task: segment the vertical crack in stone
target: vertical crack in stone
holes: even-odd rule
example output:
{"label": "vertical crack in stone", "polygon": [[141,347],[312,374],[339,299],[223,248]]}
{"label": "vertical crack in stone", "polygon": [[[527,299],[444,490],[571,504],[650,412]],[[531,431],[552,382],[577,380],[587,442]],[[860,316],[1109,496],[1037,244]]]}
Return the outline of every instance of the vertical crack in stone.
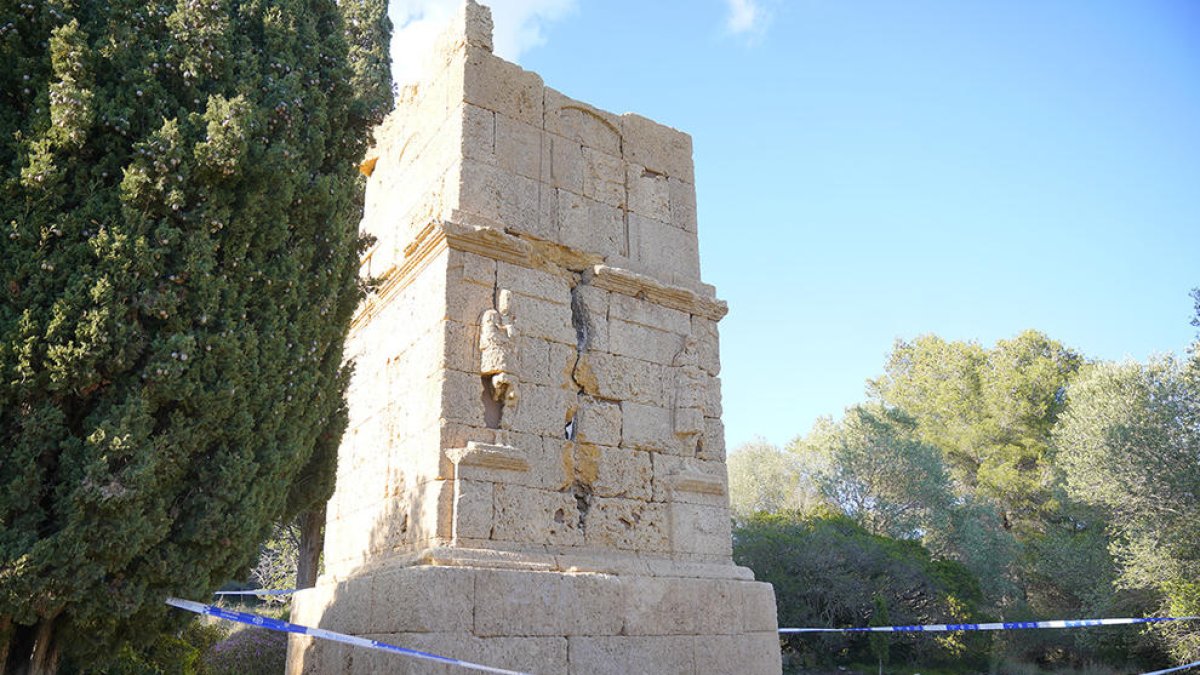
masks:
{"label": "vertical crack in stone", "polygon": [[[590,271],[576,275],[576,281],[571,290],[571,317],[576,336],[576,357],[571,369],[571,378],[576,390],[577,401],[574,409],[567,413],[567,423],[564,430],[565,439],[574,443],[584,419],[583,412],[588,396],[583,385],[577,377],[580,364],[588,347],[590,335],[590,326],[582,294],[583,289],[590,281]],[[575,499],[578,512],[578,527],[582,533],[586,530],[587,515],[591,507],[593,490],[591,484],[577,474],[569,489]]]}
{"label": "vertical crack in stone", "polygon": [[582,289],[590,281],[583,274],[579,274],[576,281],[571,290],[571,301],[572,323],[576,335],[577,355],[581,355],[587,348],[590,335],[590,327],[586,309],[581,295]]}

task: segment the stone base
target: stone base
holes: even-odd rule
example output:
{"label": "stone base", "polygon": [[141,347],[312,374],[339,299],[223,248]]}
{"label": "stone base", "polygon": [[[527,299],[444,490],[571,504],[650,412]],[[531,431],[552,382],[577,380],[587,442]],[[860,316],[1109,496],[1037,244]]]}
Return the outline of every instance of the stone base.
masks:
{"label": "stone base", "polygon": [[[681,674],[688,675],[717,674],[777,675],[781,668],[774,592],[769,584],[747,580],[744,569],[725,565],[728,577],[703,577],[626,575],[453,566],[424,565],[375,569],[339,582],[327,582],[294,596],[293,622],[374,639],[405,647],[497,667],[541,675]],[[381,673],[458,675],[460,668],[383,652],[291,635],[287,671],[290,675],[313,674],[363,675]]]}

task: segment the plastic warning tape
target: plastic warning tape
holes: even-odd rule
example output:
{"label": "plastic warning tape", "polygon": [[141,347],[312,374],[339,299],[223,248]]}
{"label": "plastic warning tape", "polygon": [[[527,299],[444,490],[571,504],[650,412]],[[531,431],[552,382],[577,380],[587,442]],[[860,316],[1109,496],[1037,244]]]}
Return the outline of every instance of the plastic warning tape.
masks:
{"label": "plastic warning tape", "polygon": [[1166,669],[1154,671],[1142,674],[1143,675],[1163,675],[1193,668],[1200,667],[1200,661],[1191,663]]}
{"label": "plastic warning tape", "polygon": [[1158,623],[1165,622],[1198,620],[1198,616],[1182,617],[1115,618],[1014,622],[909,625],[895,626],[843,628],[779,628],[780,634],[816,633],[917,632],[989,631],[1056,628],[1080,628],[1102,626]]}
{"label": "plastic warning tape", "polygon": [[197,602],[168,597],[166,604],[183,610],[280,632],[300,634],[330,641],[398,654],[418,659],[456,666],[478,671],[506,675],[530,675],[522,672],[493,667],[397,646],[382,642],[288,622],[250,613],[239,612]]}

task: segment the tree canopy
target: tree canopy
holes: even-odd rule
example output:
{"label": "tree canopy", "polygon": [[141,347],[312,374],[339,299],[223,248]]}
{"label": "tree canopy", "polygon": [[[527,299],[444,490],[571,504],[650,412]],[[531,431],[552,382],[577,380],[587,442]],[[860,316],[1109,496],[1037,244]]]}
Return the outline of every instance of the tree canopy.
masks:
{"label": "tree canopy", "polygon": [[246,570],[273,521],[327,497],[334,449],[344,424],[342,347],[349,320],[360,296],[356,274],[362,184],[354,169],[374,124],[391,104],[385,0],[53,0],[33,3],[0,0],[0,203],[0,278],[0,598],[0,662],[31,662],[35,671],[52,672],[59,646],[86,659],[98,658],[153,626],[167,594],[199,596]]}
{"label": "tree canopy", "polygon": [[[1189,363],[1165,356],[1147,363],[1103,364],[1090,369],[1086,377],[1072,388],[1069,408],[1055,436],[1072,495],[1111,512],[1112,547],[1123,567],[1119,582],[1126,588],[1151,588],[1161,596],[1161,611],[1172,616],[1200,615],[1200,362],[1194,357]],[[1200,659],[1200,632],[1193,627],[1173,627],[1165,631],[1177,657],[1189,661]]]}
{"label": "tree canopy", "polygon": [[[1193,346],[1188,359],[1164,358],[1145,364],[1090,363],[1074,351],[1034,330],[988,347],[927,335],[895,344],[882,376],[868,383],[869,401],[848,408],[840,420],[822,419],[782,450],[764,445],[731,455],[731,501],[741,507],[735,541],[745,563],[777,584],[782,618],[787,594],[810,609],[854,597],[857,626],[874,614],[904,612],[903,603],[859,589],[850,592],[837,565],[813,563],[821,555],[865,560],[861,575],[876,577],[876,587],[904,586],[907,572],[889,563],[875,572],[859,538],[831,538],[831,517],[871,535],[876,543],[909,547],[934,561],[957,565],[976,590],[969,608],[973,616],[1018,620],[1081,616],[1192,615],[1200,614],[1200,551],[1200,488],[1200,342]],[[1187,661],[1200,658],[1196,627],[1183,624],[1146,631],[1105,629],[1057,634],[1043,632],[970,644],[995,658],[1062,665],[1100,659],[1122,670],[1165,666],[1165,646]],[[795,537],[823,550],[802,553],[782,545]],[[834,641],[823,646],[864,657],[860,647]],[[807,616],[812,625],[829,625],[832,616]],[[839,588],[832,598],[804,595]],[[754,509],[771,511],[775,518],[749,513]],[[876,642],[875,663],[885,652]],[[1200,290],[1194,294],[1200,323]],[[750,498],[739,494],[749,484]]]}

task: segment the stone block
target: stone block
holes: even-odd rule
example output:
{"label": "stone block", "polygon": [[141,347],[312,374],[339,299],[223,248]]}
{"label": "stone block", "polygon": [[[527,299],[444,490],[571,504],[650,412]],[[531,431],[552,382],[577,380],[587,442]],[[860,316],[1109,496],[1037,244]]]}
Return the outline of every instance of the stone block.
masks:
{"label": "stone block", "polygon": [[462,212],[477,217],[479,224],[528,230],[537,226],[540,206],[539,181],[476,160],[462,159],[456,195],[450,195]]}
{"label": "stone block", "polygon": [[518,542],[533,545],[578,546],[585,541],[580,527],[578,510],[575,498],[571,494],[508,484],[497,484],[495,488],[494,515],[494,525],[491,538],[500,541]]}
{"label": "stone block", "polygon": [[520,635],[531,636],[617,635],[622,625],[623,597],[620,580],[614,576],[595,574],[572,574],[480,569],[475,576],[476,606],[474,632],[478,636]]}
{"label": "stone block", "polygon": [[664,399],[664,367],[633,358],[593,352],[587,352],[581,356],[575,374],[575,379],[589,395],[611,400],[647,404],[662,403]]}
{"label": "stone block", "polygon": [[497,165],[496,128],[496,114],[489,110],[465,103],[462,108],[462,157],[477,160],[486,164]]}
{"label": "stone block", "polygon": [[742,604],[741,614],[742,618],[741,630],[748,633],[753,632],[769,632],[777,636],[778,623],[777,618],[777,607],[775,595],[773,588],[770,583],[756,582],[741,582],[738,587]]}
{"label": "stone block", "polygon": [[731,521],[728,507],[693,504],[675,502],[671,504],[671,544],[673,552],[722,556],[731,555]]}
{"label": "stone block", "polygon": [[611,310],[608,323],[609,339],[609,350],[614,354],[663,365],[670,365],[683,347],[683,336],[650,327],[613,318]]}
{"label": "stone block", "polygon": [[625,208],[626,185],[625,166],[620,158],[586,146],[583,149],[584,166],[583,181],[583,196],[620,208]]}
{"label": "stone block", "polygon": [[690,457],[661,454],[655,454],[653,466],[654,474],[654,501],[703,504],[718,507],[728,507],[728,481],[726,467],[723,462]]}
{"label": "stone block", "polygon": [[615,446],[620,445],[622,422],[620,405],[612,402],[592,399],[586,397],[581,400],[580,410],[576,415],[576,441],[605,446]]}
{"label": "stone block", "polygon": [[[408,648],[510,671],[543,675],[564,675],[568,674],[567,653],[567,637],[500,637],[478,638],[466,632],[445,633],[370,634],[365,637]],[[362,666],[364,675],[401,672],[407,675],[462,675],[466,670],[462,667],[403,658],[403,656],[380,652],[381,660],[355,663]],[[404,671],[397,671],[397,660],[403,661]]]}
{"label": "stone block", "polygon": [[443,341],[442,350],[445,368],[470,373],[480,372],[479,331],[478,325],[465,325],[456,321],[444,321],[442,336]]}
{"label": "stone block", "polygon": [[721,391],[721,379],[718,377],[710,377],[705,380],[703,388],[704,398],[702,407],[705,417],[720,418],[723,411]]}
{"label": "stone block", "polygon": [[455,488],[453,512],[452,537],[456,540],[461,538],[478,539],[490,538],[494,521],[493,514],[493,489],[494,483],[480,480],[460,480],[455,481]]}
{"label": "stone block", "polygon": [[518,335],[516,339],[518,355],[516,373],[519,381],[547,386],[561,386],[561,381],[549,364],[548,355],[548,345],[552,344],[541,338]]}
{"label": "stone block", "polygon": [[674,448],[676,441],[674,437],[671,411],[660,406],[643,404],[628,400],[621,402],[622,422],[622,445],[626,447],[655,451],[668,451]]}
{"label": "stone block", "polygon": [[621,121],[619,117],[586,104],[569,98],[548,86],[545,90],[545,130],[575,142],[584,147],[590,148],[614,156],[621,156]]}
{"label": "stone block", "polygon": [[696,197],[694,186],[677,178],[668,178],[668,187],[670,206],[670,215],[669,222],[673,226],[693,234],[698,232]]}
{"label": "stone block", "polygon": [[474,570],[467,568],[455,568],[431,566],[394,567],[348,580],[347,584],[362,580],[369,584],[365,590],[372,596],[362,603],[345,602],[351,606],[358,604],[366,618],[363,628],[351,632],[356,633],[367,631],[385,633],[402,631],[415,632],[452,631],[471,624],[474,601]]}
{"label": "stone block", "polygon": [[714,635],[738,633],[742,624],[743,602],[739,587],[745,583],[721,579],[699,579],[676,577],[634,577],[625,580],[627,598],[625,632],[629,635]]}
{"label": "stone block", "polygon": [[670,190],[667,176],[636,164],[628,164],[626,168],[628,180],[628,209],[650,219],[666,222],[671,222],[672,211],[671,207]]}
{"label": "stone block", "polygon": [[589,485],[594,496],[601,497],[618,497],[646,501],[650,501],[653,470],[650,454],[646,452],[621,448],[600,446],[587,443],[575,443],[574,448],[574,470],[577,482]]}
{"label": "stone block", "polygon": [[673,421],[673,429],[676,436],[681,441],[676,450],[683,454],[694,454],[700,451],[702,444],[701,434],[704,428],[704,417],[701,409],[692,407],[675,407]]}
{"label": "stone block", "polygon": [[694,675],[699,672],[695,666],[693,636],[574,636],[569,638],[569,652],[571,656],[570,675],[611,675],[615,673],[630,675]]}
{"label": "stone block", "polygon": [[[398,522],[406,509],[409,516],[409,531],[403,540],[416,543],[427,542],[437,539],[450,539],[452,535],[452,519],[454,491],[451,480],[430,480],[410,488],[409,492],[396,507],[388,518],[389,522]],[[397,549],[398,543],[390,542],[392,550]],[[402,527],[392,531],[400,532]]]}
{"label": "stone block", "polygon": [[633,113],[626,113],[621,116],[622,147],[626,158],[655,172],[665,174],[691,184],[695,183],[692,158],[692,141],[689,135]]}
{"label": "stone block", "polygon": [[560,189],[557,193],[557,220],[562,243],[577,250],[600,255],[605,257],[623,255],[627,245],[624,215],[618,207],[607,204]]}
{"label": "stone block", "polygon": [[670,284],[681,284],[690,281],[698,280],[700,276],[698,242],[694,235],[664,222],[650,219],[633,212],[628,215],[631,256],[645,267],[653,271],[655,276]]}
{"label": "stone block", "polygon": [[538,201],[537,226],[521,230],[538,239],[553,242],[561,242],[561,236],[559,230],[558,197],[557,190],[543,183],[538,184]]}
{"label": "stone block", "polygon": [[503,169],[538,181],[542,180],[542,164],[543,144],[547,142],[539,126],[534,126],[497,112],[495,116],[495,150],[496,164]]}
{"label": "stone block", "polygon": [[506,406],[502,423],[502,427],[508,430],[553,438],[565,438],[565,427],[573,417],[577,409],[577,397],[575,393],[560,387],[546,386],[527,383],[520,387],[517,401]]}
{"label": "stone block", "polygon": [[443,418],[477,427],[485,427],[483,412],[483,386],[480,374],[444,370],[437,380],[440,397],[433,399],[441,401],[441,414]]}
{"label": "stone block", "polygon": [[717,675],[741,675],[745,673],[778,673],[781,669],[781,656],[778,633],[763,632],[750,635],[699,635],[695,637],[695,657],[698,673]]}
{"label": "stone block", "polygon": [[496,282],[499,289],[506,289],[530,297],[561,305],[569,306],[571,302],[571,289],[573,280],[567,276],[540,270],[523,267],[504,262],[498,262]]}
{"label": "stone block", "polygon": [[573,346],[576,344],[576,336],[572,321],[570,305],[552,302],[513,292],[507,300],[507,305],[500,307],[500,311],[510,317],[515,326],[518,335],[536,338]]}
{"label": "stone block", "polygon": [[494,288],[496,281],[497,263],[494,259],[463,251],[451,250],[447,258],[448,270],[448,286],[460,282],[465,282]]}
{"label": "stone block", "polygon": [[531,125],[541,127],[543,115],[543,86],[541,78],[537,74],[524,70],[481,49],[469,49],[466,56],[463,95],[465,101]]}
{"label": "stone block", "polygon": [[724,462],[726,458],[726,448],[724,427],[722,421],[718,418],[705,418],[705,430],[702,437],[701,450],[695,455],[700,458]]}
{"label": "stone block", "polygon": [[[622,294],[612,294],[609,303],[610,309],[608,317],[662,331],[667,331],[681,335],[687,335],[692,331],[690,314],[642,299]],[[680,350],[677,346],[671,357]]]}
{"label": "stone block", "polygon": [[587,545],[652,553],[657,552],[667,552],[670,548],[669,521],[667,505],[634,499],[593,497],[586,516],[585,539]]}
{"label": "stone block", "polygon": [[584,183],[584,160],[583,147],[578,141],[553,134],[546,134],[550,144],[549,157],[549,175],[541,178],[551,186],[568,191],[575,194],[582,194]]}
{"label": "stone block", "polygon": [[693,314],[691,335],[697,341],[699,357],[698,365],[711,375],[716,376],[720,371],[719,344],[719,335],[716,322]]}

